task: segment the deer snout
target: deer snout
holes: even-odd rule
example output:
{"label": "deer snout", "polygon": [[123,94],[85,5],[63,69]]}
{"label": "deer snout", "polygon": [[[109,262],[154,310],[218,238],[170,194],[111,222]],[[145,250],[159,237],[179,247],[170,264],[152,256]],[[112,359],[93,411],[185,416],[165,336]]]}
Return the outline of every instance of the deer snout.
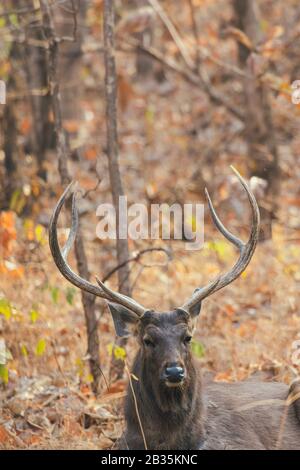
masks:
{"label": "deer snout", "polygon": [[174,384],[175,385],[180,383],[184,380],[185,376],[185,371],[181,364],[175,363],[170,363],[165,366],[163,373],[163,378],[167,384],[168,385]]}

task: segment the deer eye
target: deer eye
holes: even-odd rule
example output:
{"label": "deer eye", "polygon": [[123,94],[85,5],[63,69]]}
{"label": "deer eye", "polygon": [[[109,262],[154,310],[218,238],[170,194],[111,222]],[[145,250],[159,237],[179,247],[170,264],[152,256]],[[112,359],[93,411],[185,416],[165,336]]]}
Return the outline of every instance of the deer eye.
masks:
{"label": "deer eye", "polygon": [[145,346],[154,348],[155,347],[155,343],[153,342],[151,338],[147,337],[146,337],[143,339]]}
{"label": "deer eye", "polygon": [[191,342],[192,338],[192,336],[190,335],[186,335],[184,338],[184,343],[187,344]]}

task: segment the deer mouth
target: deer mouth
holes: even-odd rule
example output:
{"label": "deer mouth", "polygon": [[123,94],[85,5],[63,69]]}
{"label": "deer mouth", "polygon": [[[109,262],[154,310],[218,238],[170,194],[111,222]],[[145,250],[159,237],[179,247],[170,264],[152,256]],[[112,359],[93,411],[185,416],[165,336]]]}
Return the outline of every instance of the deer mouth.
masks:
{"label": "deer mouth", "polygon": [[184,379],[181,380],[176,382],[175,382],[168,380],[167,380],[164,382],[167,387],[170,388],[177,388],[182,386],[184,382]]}
{"label": "deer mouth", "polygon": [[185,380],[185,374],[184,372],[179,375],[171,377],[164,377],[164,383],[166,387],[170,388],[174,388],[181,387],[183,384]]}

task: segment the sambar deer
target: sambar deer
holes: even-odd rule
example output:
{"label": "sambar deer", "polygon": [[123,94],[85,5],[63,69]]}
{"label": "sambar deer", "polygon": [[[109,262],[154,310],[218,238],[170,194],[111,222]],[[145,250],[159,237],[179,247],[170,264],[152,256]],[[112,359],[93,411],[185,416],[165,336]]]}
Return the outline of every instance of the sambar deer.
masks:
{"label": "sambar deer", "polygon": [[204,287],[196,289],[193,295],[180,307],[168,312],[160,313],[145,308],[132,299],[113,291],[100,281],[95,285],[78,276],[67,263],[67,255],[75,239],[78,222],[75,192],[72,201],[72,226],[65,246],[61,251],[57,236],[57,221],[65,200],[73,191],[72,184],[66,189],[56,206],[50,224],[49,238],[52,255],[59,270],[70,282],[81,289],[107,300],[113,319],[117,335],[122,336],[135,335],[139,345],[132,371],[137,380],[131,380],[125,404],[126,432],[119,448],[138,449],[278,449],[300,449],[300,399],[300,383],[295,383],[291,389],[284,384],[261,382],[254,379],[232,384],[212,383],[204,386],[201,377],[201,373],[192,356],[190,346],[196,320],[200,312],[202,301],[206,298],[238,278],[250,262],[257,243],[259,230],[259,210],[254,196],[241,176],[235,171],[240,182],[247,194],[252,213],[252,224],[249,240],[245,243],[228,231],[217,216],[207,190],[206,195],[214,223],[227,240],[239,249],[240,255],[232,269],[221,275]]}

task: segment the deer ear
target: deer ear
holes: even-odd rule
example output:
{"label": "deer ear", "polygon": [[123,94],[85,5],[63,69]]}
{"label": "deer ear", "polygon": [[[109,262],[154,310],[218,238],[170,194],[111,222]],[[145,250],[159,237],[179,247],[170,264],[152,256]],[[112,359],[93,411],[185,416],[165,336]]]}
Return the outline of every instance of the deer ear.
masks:
{"label": "deer ear", "polygon": [[201,310],[201,301],[200,301],[188,310],[190,311],[189,312],[191,320],[192,331],[194,332],[196,328],[197,320]]}
{"label": "deer ear", "polygon": [[198,302],[200,303],[194,305],[193,307],[189,309],[189,312],[192,318],[194,318],[198,316],[201,310],[201,302]]}
{"label": "deer ear", "polygon": [[112,316],[115,328],[116,334],[121,337],[127,337],[133,334],[136,326],[139,320],[139,318],[136,314],[125,307],[115,303],[108,302],[108,306]]}
{"label": "deer ear", "polygon": [[[189,309],[189,313],[193,319],[194,318],[196,317],[200,314],[201,308],[201,301],[200,301],[194,305],[194,306]],[[197,288],[196,288],[194,292],[195,293],[201,289]]]}

